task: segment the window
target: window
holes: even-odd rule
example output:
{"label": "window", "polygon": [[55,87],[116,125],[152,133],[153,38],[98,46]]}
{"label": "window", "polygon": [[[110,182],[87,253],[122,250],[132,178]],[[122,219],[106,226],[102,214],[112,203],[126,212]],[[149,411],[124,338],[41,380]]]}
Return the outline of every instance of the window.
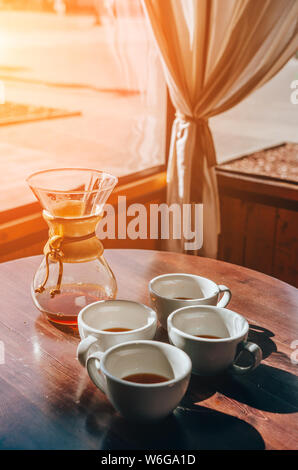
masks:
{"label": "window", "polygon": [[1,2],[0,29],[0,101],[0,153],[0,169],[2,177],[0,200],[0,212],[9,209],[32,202],[33,198],[24,180],[30,173],[39,169],[61,167],[92,167],[110,172],[119,176],[130,174],[165,163],[166,115],[166,87],[156,50],[139,0],[69,0],[50,2],[46,0],[19,1]]}

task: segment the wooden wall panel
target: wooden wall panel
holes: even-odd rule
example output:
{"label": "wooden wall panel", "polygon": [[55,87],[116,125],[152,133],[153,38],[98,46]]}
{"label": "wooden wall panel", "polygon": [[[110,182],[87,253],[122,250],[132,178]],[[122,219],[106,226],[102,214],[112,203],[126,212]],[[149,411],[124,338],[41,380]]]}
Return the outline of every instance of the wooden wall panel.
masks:
{"label": "wooden wall panel", "polygon": [[273,264],[272,274],[276,277],[278,277],[289,283],[292,283],[298,286],[298,238],[297,234],[298,228],[298,212],[290,211],[286,209],[278,209],[277,217],[276,236],[276,246]]}
{"label": "wooden wall panel", "polygon": [[231,171],[218,166],[216,170],[219,189],[219,197],[221,205],[221,234],[219,238],[219,259],[245,266],[275,277],[298,287],[298,185],[292,182],[277,180],[269,177],[247,175],[238,171]]}
{"label": "wooden wall panel", "polygon": [[44,248],[46,238],[44,238],[44,240],[37,243],[33,243],[28,246],[24,246],[24,247],[14,251],[10,252],[1,252],[0,257],[0,262],[4,262],[13,260],[14,259],[24,258],[30,256],[39,255],[43,253],[43,246]]}
{"label": "wooden wall panel", "polygon": [[248,267],[275,277],[298,287],[298,211],[267,204],[262,204],[257,201],[253,201],[224,194],[220,194],[221,220],[221,233],[219,239],[219,246],[218,259]]}
{"label": "wooden wall panel", "polygon": [[275,248],[275,233],[277,210],[276,208],[269,206],[260,204],[246,203],[246,215],[244,241],[245,247],[244,252],[243,265],[250,268],[266,273],[271,274],[273,265],[273,259]]}
{"label": "wooden wall panel", "polygon": [[224,260],[229,260],[229,262],[240,265],[243,263],[244,242],[246,211],[245,203],[239,199],[223,196],[220,198],[221,214],[221,231],[219,243],[219,259]]}
{"label": "wooden wall panel", "polygon": [[[43,253],[43,247],[46,242],[48,234],[48,229],[47,225],[43,219],[39,204],[38,203],[11,211],[7,214],[0,214],[0,262]],[[147,209],[147,226],[149,235],[149,207],[150,203],[154,203],[159,204],[165,201],[165,197],[166,177],[165,172],[160,172],[153,175],[149,175],[134,181],[129,181],[118,185],[108,201],[115,208],[116,220],[116,229],[117,225],[118,196],[126,196],[127,200],[127,207],[133,203],[139,203],[144,204]],[[140,239],[132,240],[128,238],[123,240],[117,239],[110,239],[103,240],[104,248],[127,248],[150,249],[158,249],[160,240]],[[132,217],[127,217],[127,224]]]}

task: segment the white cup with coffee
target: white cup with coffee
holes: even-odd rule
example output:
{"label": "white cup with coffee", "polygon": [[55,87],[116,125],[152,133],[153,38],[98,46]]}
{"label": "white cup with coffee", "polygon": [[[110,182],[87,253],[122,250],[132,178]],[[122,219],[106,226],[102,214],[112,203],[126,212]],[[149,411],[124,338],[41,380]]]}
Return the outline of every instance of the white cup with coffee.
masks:
{"label": "white cup with coffee", "polygon": [[104,351],[113,346],[121,343],[133,340],[150,340],[154,338],[157,326],[157,319],[155,311],[148,307],[140,303],[127,300],[102,300],[88,305],[81,310],[78,316],[78,327],[81,340],[77,349],[77,356],[80,363],[85,366],[88,354],[98,350]]}
{"label": "white cup with coffee", "polygon": [[[229,288],[224,285],[218,285],[213,281],[207,278],[192,274],[178,273],[171,273],[158,276],[152,279],[149,283],[149,288],[151,303],[152,307],[156,310],[158,318],[163,328],[167,329],[167,317],[174,311],[183,307],[195,305],[216,305],[219,307],[226,307],[231,299],[231,292]],[[220,299],[221,294],[223,294],[222,298]]]}
{"label": "white cup with coffee", "polygon": [[88,357],[86,365],[90,378],[99,389],[106,394],[116,410],[128,419],[140,421],[152,421],[164,418],[175,409],[183,397],[187,389],[191,373],[191,360],[182,350],[166,343],[154,341],[132,341],[115,346],[104,352],[95,352]]}
{"label": "white cup with coffee", "polygon": [[[191,359],[193,368],[192,372],[199,375],[209,376],[219,374],[228,369],[237,374],[244,374],[254,369],[260,364],[262,357],[262,352],[260,347],[254,343],[247,341],[249,326],[247,320],[242,316],[237,313],[227,309],[214,306],[190,306],[175,311],[170,314],[167,321],[168,327],[168,335],[171,343],[188,354]],[[249,365],[237,365],[237,359],[244,349],[249,355],[251,360]]]}

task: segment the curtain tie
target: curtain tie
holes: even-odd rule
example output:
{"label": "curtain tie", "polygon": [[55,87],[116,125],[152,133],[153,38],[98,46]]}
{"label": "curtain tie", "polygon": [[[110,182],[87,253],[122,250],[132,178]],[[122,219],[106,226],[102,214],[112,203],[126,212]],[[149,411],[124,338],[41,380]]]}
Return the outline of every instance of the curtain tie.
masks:
{"label": "curtain tie", "polygon": [[187,122],[191,122],[197,124],[208,124],[208,119],[200,117],[196,117],[182,113],[182,112],[177,111],[175,114],[175,117],[179,119]]}
{"label": "curtain tie", "polygon": [[[208,167],[214,167],[217,163],[216,158],[216,154],[212,137],[208,123],[208,118],[199,117],[197,118],[193,116],[187,115],[179,111],[176,111],[175,116],[178,119],[185,122],[191,122],[198,125],[201,125],[202,127],[200,132],[198,132],[198,145],[203,151],[206,157]],[[181,138],[183,133],[183,125],[178,129],[177,136],[179,138]]]}

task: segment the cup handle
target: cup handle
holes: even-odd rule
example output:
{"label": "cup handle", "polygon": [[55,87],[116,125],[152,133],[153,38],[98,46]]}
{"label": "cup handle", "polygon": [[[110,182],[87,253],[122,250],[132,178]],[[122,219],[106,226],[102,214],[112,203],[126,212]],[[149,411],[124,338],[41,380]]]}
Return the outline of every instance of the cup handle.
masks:
{"label": "cup handle", "polygon": [[222,297],[217,304],[217,307],[219,307],[223,308],[227,306],[231,299],[232,295],[230,289],[224,285],[218,285],[218,286],[220,293],[224,293]]}
{"label": "cup handle", "polygon": [[[243,341],[238,344],[236,357],[233,364],[231,365],[230,370],[233,374],[242,375],[255,369],[260,363],[262,359],[262,351],[260,347],[256,344],[251,342]],[[248,366],[240,366],[236,364],[237,359],[241,353],[241,352],[245,350],[249,352],[253,360],[252,364]]]}
{"label": "cup handle", "polygon": [[89,335],[80,342],[77,349],[77,356],[80,363],[85,368],[88,355],[88,352],[91,345],[95,343],[95,342],[99,339],[92,335]]}
{"label": "cup handle", "polygon": [[96,367],[96,361],[100,361],[101,360],[104,353],[100,351],[98,351],[93,354],[89,356],[86,363],[86,367],[89,375],[94,384],[105,394],[106,394],[106,381],[103,374],[100,369]]}

